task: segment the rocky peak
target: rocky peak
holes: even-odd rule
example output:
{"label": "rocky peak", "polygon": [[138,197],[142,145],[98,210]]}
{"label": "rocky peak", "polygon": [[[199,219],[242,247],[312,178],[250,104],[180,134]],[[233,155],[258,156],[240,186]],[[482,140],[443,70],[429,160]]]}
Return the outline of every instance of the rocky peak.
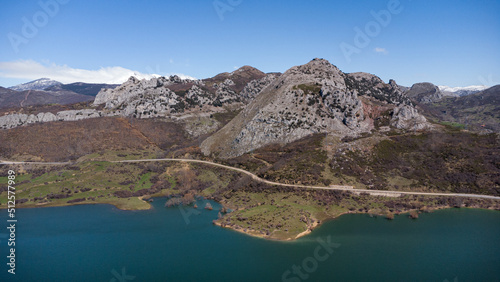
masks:
{"label": "rocky peak", "polygon": [[246,65],[244,66],[239,68],[231,73],[231,75],[235,75],[243,73],[245,74],[254,75],[260,76],[265,75],[263,72],[251,66]]}
{"label": "rocky peak", "polygon": [[327,60],[323,59],[317,59],[317,58],[304,65],[293,67],[284,73],[283,77],[289,81],[297,81],[305,79],[308,80],[314,79],[316,82],[321,83],[328,80],[332,81],[336,81],[340,83],[343,80],[341,71]]}

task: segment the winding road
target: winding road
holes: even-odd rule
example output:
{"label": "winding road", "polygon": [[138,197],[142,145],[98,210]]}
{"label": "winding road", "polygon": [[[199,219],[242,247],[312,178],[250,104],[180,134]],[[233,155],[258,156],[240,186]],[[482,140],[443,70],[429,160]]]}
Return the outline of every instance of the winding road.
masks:
{"label": "winding road", "polygon": [[[297,188],[314,189],[329,190],[348,191],[359,194],[360,193],[367,193],[374,196],[390,196],[395,197],[403,195],[441,196],[458,197],[500,200],[500,197],[494,196],[473,194],[453,193],[442,193],[420,192],[395,191],[381,190],[356,189],[352,186],[334,185],[326,186],[314,186],[295,184],[288,184],[271,181],[262,178],[246,170],[212,162],[193,159],[171,158],[165,158],[161,159],[147,159],[131,160],[109,161],[107,162],[116,163],[133,163],[148,162],[171,161],[206,164],[246,174],[256,181],[271,185]],[[66,165],[71,163],[69,162],[22,162],[4,161],[0,160],[0,165],[25,164],[56,165]]]}

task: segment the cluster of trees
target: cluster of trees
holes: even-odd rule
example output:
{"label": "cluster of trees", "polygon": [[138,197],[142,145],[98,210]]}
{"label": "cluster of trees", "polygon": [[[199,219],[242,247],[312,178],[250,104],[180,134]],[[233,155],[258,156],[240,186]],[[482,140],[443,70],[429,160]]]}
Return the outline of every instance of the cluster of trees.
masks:
{"label": "cluster of trees", "polygon": [[329,184],[329,180],[323,179],[322,174],[327,164],[327,157],[326,153],[320,149],[325,135],[321,134],[314,134],[285,145],[273,144],[256,150],[251,154],[247,154],[227,160],[226,164],[239,167],[254,172],[260,177],[270,180],[286,183],[297,183],[313,185],[320,183]]}

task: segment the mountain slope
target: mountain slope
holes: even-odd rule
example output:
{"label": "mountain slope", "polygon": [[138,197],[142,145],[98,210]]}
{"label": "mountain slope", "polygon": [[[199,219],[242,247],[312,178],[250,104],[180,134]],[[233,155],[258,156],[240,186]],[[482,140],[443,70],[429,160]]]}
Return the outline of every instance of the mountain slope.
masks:
{"label": "mountain slope", "polygon": [[10,107],[11,102],[10,101],[11,97],[14,97],[18,95],[20,93],[17,91],[6,88],[0,86],[0,107]]}
{"label": "mountain slope", "polygon": [[120,85],[114,84],[97,84],[77,82],[77,83],[66,84],[62,84],[51,86],[45,89],[47,91],[63,91],[61,90],[71,91],[75,93],[94,97],[103,89],[112,89],[117,87]]}
{"label": "mountain slope", "polygon": [[419,114],[410,101],[402,92],[393,80],[388,85],[374,75],[363,73],[346,74],[340,71],[337,67],[322,59],[315,59],[307,64],[291,68],[270,84],[226,126],[203,142],[201,147],[204,154],[227,158],[238,156],[244,153],[268,144],[277,143],[289,143],[314,133],[329,133],[339,135],[357,135],[379,127],[390,125],[399,128],[415,128],[420,129],[428,127],[425,118]]}

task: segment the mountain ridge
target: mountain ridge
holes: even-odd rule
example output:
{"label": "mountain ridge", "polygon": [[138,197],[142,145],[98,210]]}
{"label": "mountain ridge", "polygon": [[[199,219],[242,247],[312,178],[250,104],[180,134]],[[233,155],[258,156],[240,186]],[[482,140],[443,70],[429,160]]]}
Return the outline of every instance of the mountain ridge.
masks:
{"label": "mountain ridge", "polygon": [[489,87],[482,85],[470,85],[472,86],[460,87],[439,86],[438,86],[441,91],[444,92],[451,93],[457,96],[465,96],[477,93],[481,91],[483,91],[489,88]]}

